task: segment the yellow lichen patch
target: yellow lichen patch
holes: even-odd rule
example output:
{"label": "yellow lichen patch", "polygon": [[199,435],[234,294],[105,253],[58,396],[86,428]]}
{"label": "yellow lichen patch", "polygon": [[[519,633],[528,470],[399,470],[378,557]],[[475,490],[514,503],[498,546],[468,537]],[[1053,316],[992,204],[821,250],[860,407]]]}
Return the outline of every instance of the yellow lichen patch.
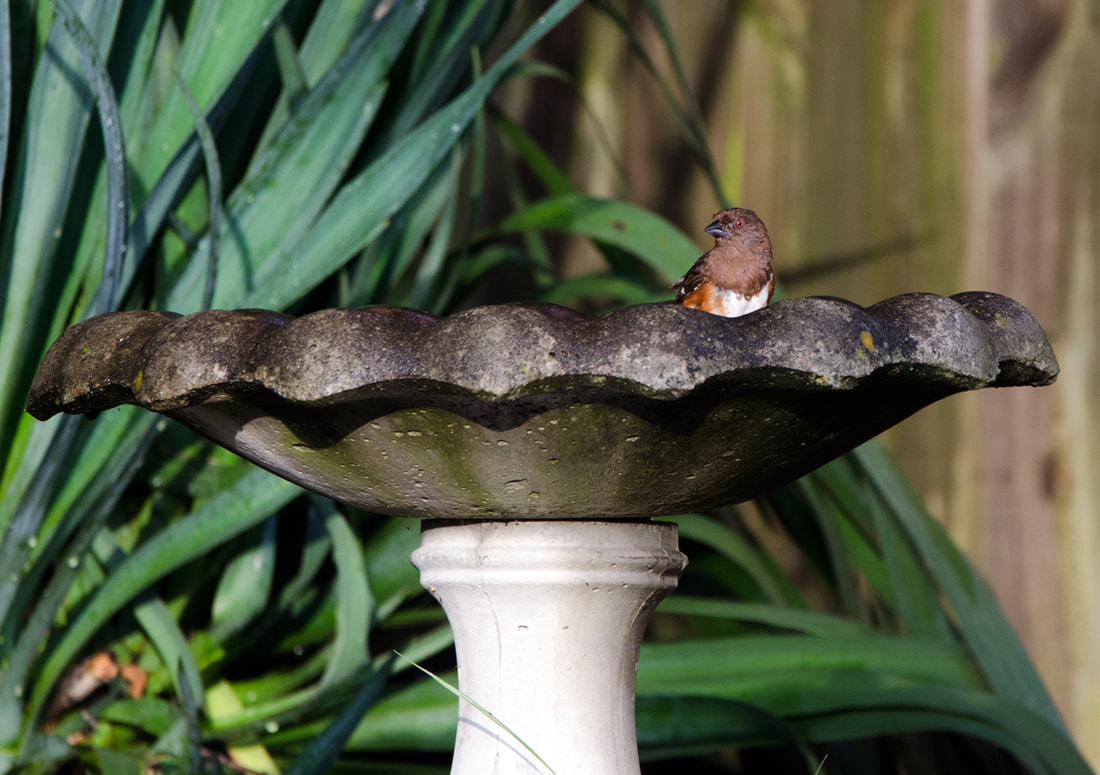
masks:
{"label": "yellow lichen patch", "polygon": [[133,386],[133,390],[136,391],[139,389],[143,379],[143,370],[139,370],[135,378]]}
{"label": "yellow lichen patch", "polygon": [[860,335],[860,339],[863,346],[868,352],[874,352],[875,347],[872,335],[869,331],[863,330]]}

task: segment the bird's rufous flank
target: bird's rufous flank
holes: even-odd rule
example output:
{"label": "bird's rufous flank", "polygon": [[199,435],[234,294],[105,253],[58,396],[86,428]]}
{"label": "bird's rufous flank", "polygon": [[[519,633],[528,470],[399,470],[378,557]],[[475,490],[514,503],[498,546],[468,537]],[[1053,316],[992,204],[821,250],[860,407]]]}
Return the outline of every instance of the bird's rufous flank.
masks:
{"label": "bird's rufous flank", "polygon": [[774,290],[775,280],[771,265],[772,254],[770,240],[764,224],[753,211],[742,208],[730,208],[718,212],[705,232],[715,237],[715,245],[698,259],[691,269],[672,286],[677,290],[676,301],[685,306],[728,317],[735,317],[760,309],[768,304]]}

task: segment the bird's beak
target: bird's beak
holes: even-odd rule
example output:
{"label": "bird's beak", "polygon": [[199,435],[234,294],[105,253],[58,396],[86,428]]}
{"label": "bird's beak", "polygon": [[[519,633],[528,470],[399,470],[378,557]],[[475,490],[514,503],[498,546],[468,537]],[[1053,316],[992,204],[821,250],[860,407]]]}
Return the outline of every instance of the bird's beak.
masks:
{"label": "bird's beak", "polygon": [[716,220],[706,227],[705,232],[706,233],[715,237],[726,236],[726,232],[722,224]]}

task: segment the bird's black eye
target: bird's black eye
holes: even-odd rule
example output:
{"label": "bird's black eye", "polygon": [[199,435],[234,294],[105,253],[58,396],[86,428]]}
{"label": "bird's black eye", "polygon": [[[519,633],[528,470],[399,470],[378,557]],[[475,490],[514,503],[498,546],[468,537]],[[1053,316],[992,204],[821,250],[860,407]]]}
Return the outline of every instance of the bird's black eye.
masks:
{"label": "bird's black eye", "polygon": [[738,218],[734,223],[735,228],[741,229],[744,225],[744,219],[742,218]]}

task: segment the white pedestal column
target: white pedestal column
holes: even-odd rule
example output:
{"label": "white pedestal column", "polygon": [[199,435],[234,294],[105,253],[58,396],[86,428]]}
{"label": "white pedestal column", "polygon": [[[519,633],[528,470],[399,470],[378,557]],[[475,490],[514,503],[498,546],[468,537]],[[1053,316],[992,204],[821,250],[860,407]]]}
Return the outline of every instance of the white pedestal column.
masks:
{"label": "white pedestal column", "polygon": [[[411,556],[425,586],[443,606],[455,635],[460,690],[496,716],[535,751],[559,775],[637,775],[639,771],[634,710],[634,695],[639,644],[651,611],[676,585],[687,558],[679,551],[675,524],[644,522],[521,521],[425,524],[421,545]],[[524,746],[470,704],[461,700],[452,775],[542,775],[548,772]]]}

